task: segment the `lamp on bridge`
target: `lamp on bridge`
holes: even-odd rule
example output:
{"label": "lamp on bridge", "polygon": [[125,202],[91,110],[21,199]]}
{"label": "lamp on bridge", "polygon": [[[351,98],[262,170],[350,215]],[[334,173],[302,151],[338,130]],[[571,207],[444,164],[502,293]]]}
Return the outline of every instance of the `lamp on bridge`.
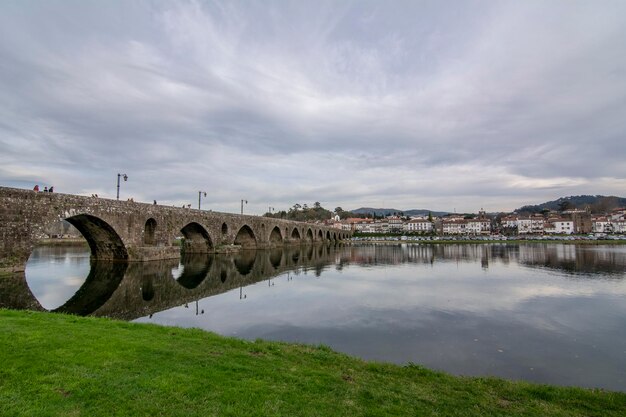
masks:
{"label": "lamp on bridge", "polygon": [[120,181],[120,179],[122,176],[125,182],[129,179],[128,178],[127,174],[122,174],[118,173],[117,176],[117,200],[119,200]]}
{"label": "lamp on bridge", "polygon": [[247,204],[248,204],[248,201],[243,199],[241,201],[241,213],[243,216],[243,209],[244,203]]}
{"label": "lamp on bridge", "polygon": [[205,198],[207,194],[207,193],[202,191],[199,191],[198,194],[198,208],[200,211],[201,207],[201,200],[202,194]]}

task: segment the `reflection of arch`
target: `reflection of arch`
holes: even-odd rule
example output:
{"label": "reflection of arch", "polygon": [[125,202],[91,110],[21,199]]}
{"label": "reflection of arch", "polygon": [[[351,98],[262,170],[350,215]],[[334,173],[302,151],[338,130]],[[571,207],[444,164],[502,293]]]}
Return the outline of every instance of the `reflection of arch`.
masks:
{"label": "reflection of arch", "polygon": [[296,240],[300,240],[301,238],[300,234],[297,228],[294,228],[291,234],[291,239]]}
{"label": "reflection of arch", "polygon": [[309,228],[306,233],[306,240],[311,241],[313,240],[313,234],[311,229]]}
{"label": "reflection of arch", "polygon": [[335,233],[333,233],[333,240],[337,240],[337,234]]}
{"label": "reflection of arch", "polygon": [[244,276],[250,273],[253,269],[256,259],[257,251],[241,251],[234,257],[233,261],[237,270],[240,274]]}
{"label": "reflection of arch", "polygon": [[223,284],[227,280],[227,276],[228,276],[226,271],[225,270],[221,270],[220,275],[220,280]]}
{"label": "reflection of arch", "polygon": [[93,258],[101,260],[124,260],[128,259],[128,253],[120,237],[114,229],[106,222],[94,216],[82,214],[65,219],[80,231],[87,241],[90,247]]}
{"label": "reflection of arch", "polygon": [[102,262],[96,261],[91,264],[90,272],[84,283],[72,297],[64,304],[53,311],[70,314],[85,315],[92,313],[106,303],[117,289],[125,274],[128,264],[121,262]]}
{"label": "reflection of arch", "polygon": [[181,231],[185,238],[183,248],[183,252],[188,253],[207,253],[212,247],[212,243],[209,235],[205,228],[197,223],[193,222],[186,225]]}
{"label": "reflection of arch", "polygon": [[252,230],[248,225],[243,225],[238,232],[234,242],[235,245],[240,245],[245,248],[248,247],[252,247],[256,246],[256,239],[254,234]]}
{"label": "reflection of arch", "polygon": [[144,228],[144,245],[149,246],[151,246],[155,244],[155,233],[157,224],[155,219],[153,218],[149,218],[146,222]]}
{"label": "reflection of arch", "polygon": [[279,243],[283,241],[282,236],[279,228],[276,226],[271,231],[269,239],[270,243]]}
{"label": "reflection of arch", "polygon": [[141,287],[142,295],[142,299],[145,301],[150,301],[154,298],[155,294],[155,292],[151,276],[147,275],[142,277],[142,283]]}
{"label": "reflection of arch", "polygon": [[182,286],[188,289],[195,289],[206,277],[213,261],[213,257],[199,254],[184,254],[181,258],[181,263],[183,267],[183,271],[176,281]]}
{"label": "reflection of arch", "polygon": [[283,254],[283,250],[281,249],[275,249],[271,251],[270,250],[269,258],[270,262],[274,268],[275,269],[277,269],[280,265],[282,260]]}

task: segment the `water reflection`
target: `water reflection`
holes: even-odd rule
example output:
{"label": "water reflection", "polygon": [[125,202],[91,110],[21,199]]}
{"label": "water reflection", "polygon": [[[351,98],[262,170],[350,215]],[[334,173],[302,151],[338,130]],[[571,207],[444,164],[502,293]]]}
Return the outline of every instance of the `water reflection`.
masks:
{"label": "water reflection", "polygon": [[[499,244],[417,245],[304,246],[264,251],[242,251],[235,255],[187,256],[179,260],[127,264],[95,263],[89,268],[88,252],[82,262],[77,254],[69,256],[67,277],[77,276],[76,270],[86,270],[84,282],[68,296],[65,283],[52,286],[41,277],[28,276],[35,268],[27,266],[28,287],[24,275],[0,282],[0,306],[51,310],[202,328],[227,335],[326,344],[339,350],[366,358],[400,363],[413,362],[459,374],[500,376],[544,382],[626,390],[626,375],[622,365],[626,348],[626,246],[584,246],[553,244]],[[65,299],[53,307],[37,301],[51,299],[42,289],[62,288]],[[62,254],[55,254],[54,261],[61,264]]]}

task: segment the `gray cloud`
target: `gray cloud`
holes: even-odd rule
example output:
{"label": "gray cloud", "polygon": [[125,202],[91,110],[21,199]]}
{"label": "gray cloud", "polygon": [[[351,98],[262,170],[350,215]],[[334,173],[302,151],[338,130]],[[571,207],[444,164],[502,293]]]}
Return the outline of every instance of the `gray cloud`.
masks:
{"label": "gray cloud", "polygon": [[131,176],[123,191],[136,199],[174,204],[191,203],[200,188],[209,192],[205,207],[236,212],[241,197],[250,200],[249,211],[261,213],[270,205],[281,208],[297,203],[320,201],[327,207],[386,206],[468,211],[508,209],[565,195],[591,193],[623,195],[626,184],[626,49],[626,6],[621,2],[475,2],[450,6],[436,2],[323,2],[314,4],[277,2],[133,2],[54,2],[3,2],[0,12],[0,183],[11,186],[31,187],[33,183],[54,184],[59,191],[113,196],[117,171]]}

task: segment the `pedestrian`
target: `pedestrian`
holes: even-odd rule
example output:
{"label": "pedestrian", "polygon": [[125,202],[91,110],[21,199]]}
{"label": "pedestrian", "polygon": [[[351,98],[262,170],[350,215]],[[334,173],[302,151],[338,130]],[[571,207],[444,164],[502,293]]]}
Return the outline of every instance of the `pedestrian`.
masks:
{"label": "pedestrian", "polygon": [[53,191],[53,186],[50,186],[49,191],[51,194]]}
{"label": "pedestrian", "polygon": [[153,203],[155,205],[157,205],[157,201],[155,199]]}
{"label": "pedestrian", "polygon": [[46,185],[44,188],[44,192],[48,192],[48,188]]}
{"label": "pedestrian", "polygon": [[33,189],[33,191],[38,192],[39,192],[39,186],[40,185],[36,184]]}

